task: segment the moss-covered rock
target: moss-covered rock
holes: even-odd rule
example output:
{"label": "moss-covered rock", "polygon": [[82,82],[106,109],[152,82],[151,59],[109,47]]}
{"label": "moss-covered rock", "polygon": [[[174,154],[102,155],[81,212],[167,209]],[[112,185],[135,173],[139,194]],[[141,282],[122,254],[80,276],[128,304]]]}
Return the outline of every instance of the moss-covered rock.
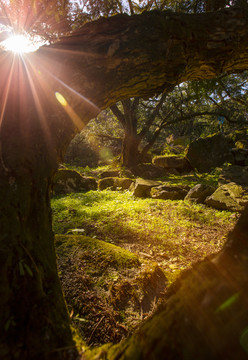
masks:
{"label": "moss-covered rock", "polygon": [[231,163],[234,165],[245,166],[246,162],[248,159],[248,149],[240,148],[233,148],[231,151],[232,158],[231,159]]}
{"label": "moss-covered rock", "polygon": [[101,190],[107,189],[110,188],[111,190],[115,190],[119,189],[124,190],[128,190],[130,187],[133,182],[134,184],[134,180],[127,178],[109,177],[101,179],[98,182],[98,189]]}
{"label": "moss-covered rock", "polygon": [[151,197],[155,199],[174,200],[183,200],[187,194],[190,188],[186,185],[182,186],[173,185],[167,184],[169,185],[161,185],[157,187],[152,188],[151,191]]}
{"label": "moss-covered rock", "polygon": [[226,183],[234,182],[239,185],[248,187],[248,166],[242,167],[244,166],[240,166],[235,165],[231,166],[230,166],[223,169],[219,177],[219,185],[228,184]]}
{"label": "moss-covered rock", "polygon": [[66,169],[59,169],[55,175],[53,181],[53,193],[56,194],[62,194],[76,192],[95,190],[97,187],[97,183],[95,179],[90,177],[84,177],[80,175],[77,171]]}
{"label": "moss-covered rock", "polygon": [[151,195],[150,193],[152,188],[157,186],[161,185],[161,183],[156,181],[151,180],[147,180],[143,179],[139,178],[141,179],[137,179],[134,185],[132,185],[133,193],[134,196],[143,198],[148,197],[152,196]]}
{"label": "moss-covered rock", "polygon": [[191,167],[187,159],[177,156],[155,156],[152,161],[155,166],[161,167],[167,169],[175,169],[181,172],[186,172],[191,170]]}
{"label": "moss-covered rock", "polygon": [[101,172],[99,176],[99,178],[103,179],[104,178],[115,177],[119,177],[120,172],[118,171],[120,170],[107,170],[102,172]]}
{"label": "moss-covered rock", "polygon": [[248,202],[248,189],[246,189],[239,185],[235,183],[229,183],[219,187],[212,195],[206,198],[205,203],[209,206],[213,207],[217,209],[224,210],[237,211],[241,211],[244,209],[244,205]]}
{"label": "moss-covered rock", "polygon": [[217,134],[204,138],[200,138],[190,144],[186,153],[186,157],[192,167],[200,172],[207,172],[216,167],[221,166],[224,162],[229,162],[232,158],[230,153],[233,143],[230,143],[230,140],[221,134]]}
{"label": "moss-covered rock", "polygon": [[197,184],[191,189],[189,191],[185,198],[185,200],[188,200],[196,203],[200,203],[204,204],[206,198],[212,195],[216,189],[215,187],[209,185],[203,184]]}

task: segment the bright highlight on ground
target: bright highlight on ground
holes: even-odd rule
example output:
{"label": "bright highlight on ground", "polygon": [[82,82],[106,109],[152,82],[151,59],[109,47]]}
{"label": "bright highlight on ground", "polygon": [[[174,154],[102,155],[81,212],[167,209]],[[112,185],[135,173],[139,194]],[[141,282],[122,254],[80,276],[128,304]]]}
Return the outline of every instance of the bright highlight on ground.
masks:
{"label": "bright highlight on ground", "polygon": [[14,52],[19,54],[26,53],[34,51],[38,48],[37,44],[36,44],[30,40],[27,36],[23,35],[13,35],[9,37],[9,38],[2,42],[2,46],[3,46],[5,50]]}

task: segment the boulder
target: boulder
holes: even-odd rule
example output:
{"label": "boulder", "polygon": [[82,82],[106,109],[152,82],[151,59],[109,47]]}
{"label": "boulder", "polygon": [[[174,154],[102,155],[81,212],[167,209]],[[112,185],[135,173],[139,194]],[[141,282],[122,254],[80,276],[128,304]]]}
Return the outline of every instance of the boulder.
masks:
{"label": "boulder", "polygon": [[99,190],[103,190],[109,188],[112,190],[115,190],[120,189],[125,190],[129,189],[131,184],[134,183],[134,180],[127,178],[109,177],[108,178],[104,178],[99,180],[98,183],[98,188]]}
{"label": "boulder", "polygon": [[241,149],[248,149],[248,139],[242,139],[235,142],[235,147]]}
{"label": "boulder", "polygon": [[233,165],[245,166],[246,163],[248,159],[248,149],[237,148],[233,148],[232,150],[231,148],[231,153],[232,157],[231,162]]}
{"label": "boulder", "polygon": [[179,137],[173,140],[172,143],[175,146],[179,146],[177,145],[184,147],[186,147],[190,142],[190,138],[187,136],[183,136]]}
{"label": "boulder", "polygon": [[185,199],[196,203],[200,203],[204,204],[206,198],[212,195],[216,189],[212,186],[204,184],[198,184],[191,188],[190,190],[186,196]]}
{"label": "boulder", "polygon": [[180,172],[184,172],[192,170],[191,169],[190,165],[187,159],[177,156],[158,156],[153,158],[153,164],[156,166],[168,169],[175,169]]}
{"label": "boulder", "polygon": [[235,183],[229,183],[219,187],[212,195],[206,198],[205,202],[207,205],[217,209],[223,210],[236,211],[243,211],[244,207],[248,202],[248,189],[241,186]]}
{"label": "boulder", "polygon": [[244,207],[248,202],[248,188],[237,184],[237,183],[232,182],[225,185],[230,195],[240,206]]}
{"label": "boulder", "polygon": [[115,177],[119,177],[119,170],[106,170],[108,171],[103,171],[99,176],[99,178],[106,178]]}
{"label": "boulder", "polygon": [[183,200],[188,192],[189,191],[189,187],[187,186],[179,186],[173,185],[167,184],[169,185],[162,185],[155,187],[151,189],[151,197],[155,199],[174,200]]}
{"label": "boulder", "polygon": [[77,171],[66,169],[59,169],[55,175],[53,181],[53,185],[52,189],[54,194],[62,194],[76,192],[88,191],[92,190],[96,190],[97,186],[97,183],[95,179],[90,177],[84,177],[80,175]]}
{"label": "boulder", "polygon": [[219,177],[219,182],[218,180],[219,185],[223,185],[232,182],[234,182],[239,185],[246,187],[248,187],[248,166],[245,167],[241,166],[234,165],[223,169],[222,172]]}
{"label": "boulder", "polygon": [[133,170],[133,174],[137,177],[148,179],[152,179],[162,177],[166,175],[167,174],[167,170],[166,172],[165,169],[160,168],[151,164],[140,164],[134,169]]}
{"label": "boulder", "polygon": [[156,181],[150,180],[141,179],[137,179],[135,183],[130,189],[133,188],[133,194],[134,196],[143,198],[152,196],[150,194],[152,188],[157,186],[161,185],[161,183]]}
{"label": "boulder", "polygon": [[230,162],[232,158],[230,151],[232,146],[231,140],[225,137],[221,134],[218,134],[204,138],[200,138],[190,144],[187,150],[186,157],[192,167],[200,172],[207,172],[216,167],[220,166],[226,162]]}

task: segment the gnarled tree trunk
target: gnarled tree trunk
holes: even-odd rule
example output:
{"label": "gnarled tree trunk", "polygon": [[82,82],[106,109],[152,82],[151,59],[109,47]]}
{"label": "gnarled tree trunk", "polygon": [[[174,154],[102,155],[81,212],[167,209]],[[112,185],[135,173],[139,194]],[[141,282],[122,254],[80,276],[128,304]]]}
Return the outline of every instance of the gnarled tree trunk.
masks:
{"label": "gnarled tree trunk", "polygon": [[[125,97],[150,96],[183,81],[211,77],[223,72],[239,71],[248,68],[248,17],[246,11],[229,9],[217,13],[196,15],[174,14],[170,12],[153,12],[131,17],[123,15],[97,21],[86,25],[74,34],[53,45],[42,48],[32,55],[23,58],[0,52],[1,79],[0,156],[0,253],[1,269],[0,288],[0,359],[68,359],[73,345],[66,308],[57,276],[49,200],[49,193],[52,176],[72,136],[102,109]],[[128,353],[125,358],[131,358],[132,353]]]}

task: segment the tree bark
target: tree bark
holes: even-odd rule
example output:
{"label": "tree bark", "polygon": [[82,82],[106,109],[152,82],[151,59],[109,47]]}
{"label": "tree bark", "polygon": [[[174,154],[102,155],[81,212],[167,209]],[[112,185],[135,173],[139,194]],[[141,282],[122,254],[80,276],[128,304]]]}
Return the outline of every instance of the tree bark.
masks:
{"label": "tree bark", "polygon": [[153,12],[131,17],[122,15],[87,24],[82,29],[52,45],[44,47],[31,55],[20,57],[0,52],[1,75],[0,82],[2,91],[0,101],[1,114],[0,123],[0,257],[1,265],[0,292],[0,358],[5,360],[20,359],[69,359],[73,354],[73,346],[68,317],[57,275],[49,200],[49,192],[52,177],[72,137],[93,117],[101,110],[126,97],[149,96],[165,90],[172,85],[188,80],[213,77],[222,72],[233,72],[248,69],[248,21],[247,10],[229,9],[215,13],[195,15],[175,14],[168,12]]}
{"label": "tree bark", "polygon": [[[140,96],[145,98],[164,91],[184,81],[211,78],[221,73],[233,73],[247,69],[248,59],[248,18],[246,9],[232,8],[211,13],[193,14],[173,13],[169,11],[153,11],[133,16],[119,15],[87,24],[70,36],[63,38],[55,44],[42,48],[33,55],[32,61],[37,61],[37,67],[45,74],[50,76],[50,81],[59,79],[65,83],[57,83],[75,111],[81,112],[86,122],[97,110],[108,107],[122,99]],[[83,108],[86,104],[82,97],[76,97],[75,92],[70,91],[69,87],[89,100],[87,111]]]}
{"label": "tree bark", "polygon": [[[0,289],[0,359],[68,359],[76,352],[72,338],[67,311],[57,273],[55,252],[53,242],[54,235],[52,229],[50,202],[50,191],[51,179],[56,169],[58,159],[61,154],[56,151],[57,136],[49,132],[53,130],[54,134],[65,131],[67,137],[74,132],[74,128],[65,117],[53,94],[48,88],[45,93],[40,89],[40,85],[37,81],[31,82],[29,76],[32,71],[21,59],[6,55],[1,58],[1,68],[3,76],[0,81],[2,90],[1,101],[0,148],[0,260],[1,266]],[[57,128],[53,112],[56,112],[60,122],[66,119],[68,123],[64,129]]]}

